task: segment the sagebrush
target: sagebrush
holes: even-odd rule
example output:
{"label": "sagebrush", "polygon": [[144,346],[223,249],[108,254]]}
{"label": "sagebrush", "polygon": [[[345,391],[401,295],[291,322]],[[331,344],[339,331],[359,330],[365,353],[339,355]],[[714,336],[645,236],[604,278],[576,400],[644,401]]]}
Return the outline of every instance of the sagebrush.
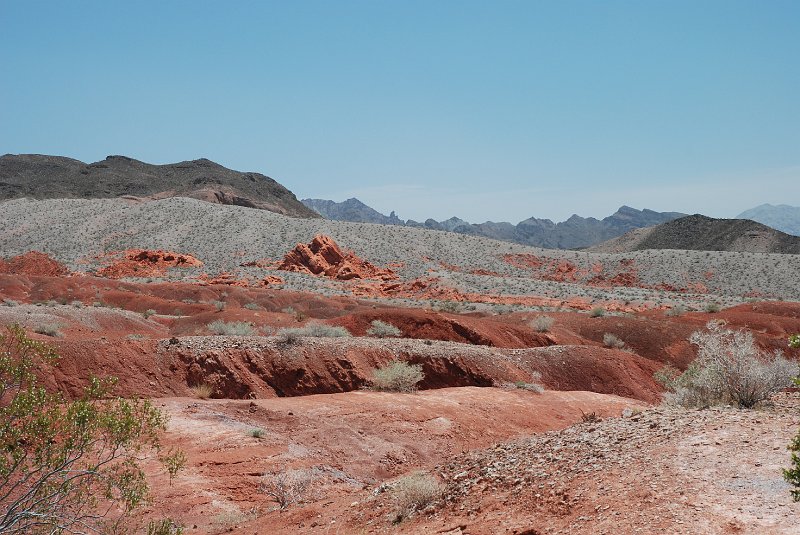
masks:
{"label": "sagebrush", "polygon": [[366,331],[367,335],[381,338],[390,337],[399,337],[402,335],[402,331],[397,327],[389,323],[379,320],[373,320],[371,323],[371,327]]}
{"label": "sagebrush", "polygon": [[403,361],[394,361],[389,364],[373,371],[372,378],[370,384],[372,389],[384,391],[407,392],[412,392],[416,390],[418,383],[424,379],[424,374],[422,370],[422,366],[418,364],[409,364]]}
{"label": "sagebrush", "polygon": [[721,322],[712,321],[707,324],[705,331],[697,331],[691,335],[690,342],[697,346],[697,357],[683,373],[669,367],[664,368],[656,374],[656,379],[663,384],[668,391],[664,399],[668,403],[689,407],[700,407],[729,404],[744,408],[751,408],[781,389],[791,385],[792,377],[798,375],[798,363],[785,359],[780,351],[768,352],[760,349],[750,331],[725,329]]}
{"label": "sagebrush", "polygon": [[225,322],[221,320],[217,320],[208,324],[208,329],[212,334],[230,336],[253,336],[256,332],[252,323],[246,322]]}

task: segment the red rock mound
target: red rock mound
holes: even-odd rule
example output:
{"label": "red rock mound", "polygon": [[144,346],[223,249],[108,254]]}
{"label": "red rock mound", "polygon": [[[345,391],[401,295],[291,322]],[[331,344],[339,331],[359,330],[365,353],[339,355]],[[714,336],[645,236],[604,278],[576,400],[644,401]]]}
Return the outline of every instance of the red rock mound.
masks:
{"label": "red rock mound", "polygon": [[190,255],[177,253],[169,251],[135,249],[111,254],[108,259],[108,265],[97,272],[101,276],[114,279],[129,277],[160,277],[165,275],[168,268],[181,267],[199,267],[203,265],[202,261]]}
{"label": "red rock mound", "polygon": [[54,276],[61,276],[66,275],[70,272],[64,265],[51,258],[49,255],[36,251],[31,251],[21,255],[15,256],[6,260],[0,259],[0,273],[23,275]]}
{"label": "red rock mound", "polygon": [[371,279],[387,281],[398,279],[397,275],[389,269],[381,269],[362,259],[351,252],[343,252],[336,242],[328,236],[318,235],[308,244],[299,244],[285,256],[277,269],[287,271],[319,275],[338,280]]}

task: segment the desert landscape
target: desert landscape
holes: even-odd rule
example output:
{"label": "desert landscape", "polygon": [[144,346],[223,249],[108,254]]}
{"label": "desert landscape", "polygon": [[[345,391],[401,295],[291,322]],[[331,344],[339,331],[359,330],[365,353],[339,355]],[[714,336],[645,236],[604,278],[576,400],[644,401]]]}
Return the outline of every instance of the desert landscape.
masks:
{"label": "desert landscape", "polygon": [[[796,533],[799,510],[781,473],[789,464],[788,446],[800,425],[800,395],[788,388],[750,410],[727,406],[696,410],[661,404],[665,388],[656,375],[667,365],[684,371],[698,355],[690,336],[712,321],[751,333],[760,348],[797,360],[800,350],[787,347],[789,336],[800,331],[800,255],[764,252],[651,249],[614,253],[542,249],[430,229],[296,217],[260,209],[176,196],[150,199],[11,199],[3,202],[0,226],[0,324],[22,326],[32,339],[49,343],[62,359],[39,378],[50,389],[77,400],[93,375],[116,377],[116,395],[150,399],[168,418],[163,445],[185,452],[185,467],[169,480],[152,457],[144,463],[154,499],[137,520],[165,518],[185,533]],[[376,387],[376,371],[400,362],[421,372],[409,389]],[[402,494],[408,485],[434,485],[422,503]]]}
{"label": "desert landscape", "polygon": [[800,79],[798,75],[800,3],[782,0],[554,1],[261,1],[257,2],[1,0],[0,131],[0,535],[800,535]]}

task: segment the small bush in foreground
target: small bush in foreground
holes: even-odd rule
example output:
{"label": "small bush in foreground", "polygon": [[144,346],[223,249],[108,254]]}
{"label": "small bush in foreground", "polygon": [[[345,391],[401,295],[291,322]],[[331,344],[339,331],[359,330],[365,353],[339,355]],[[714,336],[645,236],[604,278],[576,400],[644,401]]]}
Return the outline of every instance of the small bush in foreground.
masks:
{"label": "small bush in foreground", "polygon": [[656,379],[663,384],[668,391],[664,398],[666,402],[688,407],[701,407],[726,404],[732,404],[742,408],[751,408],[774,393],[790,385],[792,377],[798,375],[798,364],[784,358],[780,352],[768,353],[758,348],[752,334],[747,331],[724,329],[719,322],[708,322],[706,331],[697,331],[691,335],[690,342],[698,347],[697,357],[683,373],[667,368],[660,370],[656,375]]}
{"label": "small bush in foreground", "polygon": [[[149,488],[139,461],[160,451],[159,435],[165,428],[166,420],[163,414],[147,400],[129,400],[113,396],[114,378],[101,379],[92,377],[82,396],[74,401],[67,400],[59,393],[51,393],[39,385],[34,370],[43,370],[57,362],[58,356],[50,346],[27,337],[23,328],[15,325],[7,327],[0,337],[0,493],[0,533],[106,533],[116,527],[130,525],[132,513],[147,502]],[[170,454],[160,457],[171,477],[185,464],[185,455]]]}
{"label": "small bush in foreground", "polygon": [[207,325],[208,329],[211,333],[216,335],[237,336],[252,336],[256,333],[252,324],[248,322],[229,322],[227,323],[221,320],[217,320]]}
{"label": "small bush in foreground", "polygon": [[721,308],[719,304],[715,302],[710,302],[705,305],[704,310],[707,313],[715,313],[719,312]]}
{"label": "small bush in foreground", "polygon": [[312,489],[313,485],[321,478],[321,474],[319,470],[315,469],[293,469],[280,472],[269,472],[264,474],[260,485],[259,490],[267,495],[277,502],[280,509],[283,510],[294,504],[303,501]]}
{"label": "small bush in foreground", "polygon": [[675,317],[680,316],[686,313],[686,307],[681,304],[677,304],[671,308],[666,311],[666,315],[671,317]]}
{"label": "small bush in foreground", "polygon": [[401,522],[415,512],[423,510],[441,497],[444,491],[443,485],[438,482],[436,478],[428,474],[421,472],[416,472],[399,479],[392,488],[391,492],[398,509],[395,522]]}
{"label": "small bush in foreground", "polygon": [[369,336],[373,336],[381,338],[390,337],[398,337],[402,335],[402,331],[392,324],[378,320],[373,320],[370,327],[366,332]]}
{"label": "small bush in foreground", "polygon": [[537,332],[544,333],[549,332],[553,325],[555,320],[549,316],[544,315],[540,316],[537,316],[531,323],[532,328]]}
{"label": "small bush in foreground", "polygon": [[416,390],[416,385],[424,379],[424,375],[421,365],[416,364],[412,365],[402,361],[394,361],[386,366],[374,370],[370,385],[372,389],[383,391],[406,392],[412,392]]}

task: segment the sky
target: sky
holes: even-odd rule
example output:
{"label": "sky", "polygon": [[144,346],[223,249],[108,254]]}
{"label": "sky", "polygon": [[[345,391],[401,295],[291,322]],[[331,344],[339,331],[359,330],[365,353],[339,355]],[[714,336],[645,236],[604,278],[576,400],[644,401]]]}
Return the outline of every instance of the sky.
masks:
{"label": "sky", "polygon": [[729,217],[762,203],[800,204],[800,1],[726,0],[546,1],[397,0],[122,2],[0,0],[0,153],[60,154],[91,163],[117,153],[152,163],[168,163],[205,157],[239,171],[256,171],[271,176],[299,196],[341,201],[354,196],[380,211],[418,220],[460,217],[469,221],[519,221],[532,216],[560,221],[574,214],[604,218],[621,206]]}

